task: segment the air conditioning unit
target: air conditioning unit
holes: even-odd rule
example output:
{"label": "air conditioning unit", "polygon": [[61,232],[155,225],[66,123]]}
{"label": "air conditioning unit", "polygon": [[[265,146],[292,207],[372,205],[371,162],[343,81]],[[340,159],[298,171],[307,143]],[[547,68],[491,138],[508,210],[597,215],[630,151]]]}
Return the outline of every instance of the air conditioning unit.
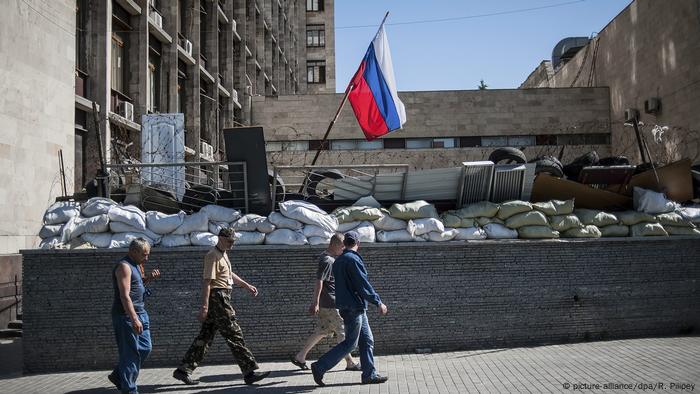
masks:
{"label": "air conditioning unit", "polygon": [[192,42],[187,39],[182,38],[181,41],[180,45],[188,55],[192,56],[193,49],[192,44]]}
{"label": "air conditioning unit", "polygon": [[134,108],[133,104],[125,101],[120,101],[118,105],[118,114],[128,120],[133,122],[134,118]]}
{"label": "air conditioning unit", "polygon": [[624,123],[631,122],[635,119],[639,120],[639,112],[637,109],[633,108],[629,108],[624,110]]}
{"label": "air conditioning unit", "polygon": [[151,13],[151,17],[154,25],[162,29],[162,16],[158,13],[154,11],[154,12]]}
{"label": "air conditioning unit", "polygon": [[652,97],[647,100],[645,100],[645,113],[651,114],[655,114],[661,111],[661,102],[660,98],[656,97]]}
{"label": "air conditioning unit", "polygon": [[212,146],[208,143],[204,141],[200,141],[200,156],[211,161],[213,161],[214,151]]}

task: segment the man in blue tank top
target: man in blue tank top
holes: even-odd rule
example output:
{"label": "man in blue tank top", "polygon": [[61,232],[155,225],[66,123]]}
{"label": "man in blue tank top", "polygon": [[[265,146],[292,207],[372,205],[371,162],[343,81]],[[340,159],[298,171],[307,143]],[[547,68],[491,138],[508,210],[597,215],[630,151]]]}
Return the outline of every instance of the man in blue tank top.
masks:
{"label": "man in blue tank top", "polygon": [[145,288],[143,284],[159,277],[160,273],[157,269],[152,271],[149,275],[144,275],[144,265],[150,254],[150,246],[147,241],[142,238],[137,238],[130,243],[128,254],[115,265],[112,271],[112,279],[114,291],[114,299],[111,312],[119,356],[119,363],[107,378],[123,393],[138,393],[136,382],[141,366],[152,349],[149,318],[144,306],[144,298]]}

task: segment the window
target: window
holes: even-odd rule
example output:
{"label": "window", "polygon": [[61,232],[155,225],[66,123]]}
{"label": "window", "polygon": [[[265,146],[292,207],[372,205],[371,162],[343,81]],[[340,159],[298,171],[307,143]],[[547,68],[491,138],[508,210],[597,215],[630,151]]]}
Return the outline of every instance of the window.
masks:
{"label": "window", "polygon": [[152,113],[161,112],[161,102],[160,98],[161,88],[161,58],[160,54],[161,48],[160,42],[156,40],[153,36],[149,36],[149,41],[150,43],[149,50],[148,78],[149,94],[148,111]]}
{"label": "window", "polygon": [[326,79],[325,74],[326,65],[325,67],[325,61],[313,61],[309,60],[307,63],[307,83],[325,83]]}
{"label": "window", "polygon": [[406,147],[405,144],[405,139],[401,138],[385,138],[387,139],[383,139],[384,147],[386,149],[403,149]]}
{"label": "window", "polygon": [[431,148],[432,144],[431,145],[432,139],[422,138],[420,139],[406,139],[406,148],[409,149],[422,149]]}
{"label": "window", "polygon": [[307,29],[306,33],[307,39],[307,47],[325,47],[325,25],[307,25]]}
{"label": "window", "polygon": [[323,0],[307,0],[306,3],[306,11],[323,11],[324,9],[324,4]]}
{"label": "window", "polygon": [[309,146],[309,150],[311,150],[315,151],[320,149],[321,150],[327,150],[329,149],[330,141],[325,141],[325,143],[321,140],[312,140],[308,141]]}
{"label": "window", "polygon": [[557,143],[557,139],[556,135],[538,135],[535,137],[536,141],[536,145],[556,145]]}
{"label": "window", "polygon": [[367,141],[362,140],[357,142],[358,149],[363,150],[374,150],[381,149],[383,148],[383,144],[382,140],[379,140]]}
{"label": "window", "polygon": [[355,140],[332,140],[331,143],[331,150],[353,150],[357,149],[357,141]]}
{"label": "window", "polygon": [[185,114],[185,94],[184,85],[187,78],[186,67],[185,63],[178,59],[178,66],[177,89],[177,112]]}
{"label": "window", "polygon": [[187,15],[187,9],[185,0],[178,0],[178,13],[179,17],[177,19],[177,30],[180,38],[186,38],[188,32],[184,29],[187,25],[186,19]]}
{"label": "window", "polygon": [[87,23],[88,13],[87,0],[77,0],[76,5],[76,43],[75,47],[76,53],[75,58],[76,64],[76,68],[84,73],[87,69],[87,58],[86,60],[87,52],[86,48],[87,34]]}
{"label": "window", "polygon": [[121,35],[117,33],[113,33],[112,37],[111,58],[111,88],[121,93],[124,93],[126,66],[126,44]]}
{"label": "window", "polygon": [[453,138],[437,138],[432,140],[432,148],[454,148],[455,146],[455,139]]}
{"label": "window", "polygon": [[308,145],[309,147],[308,141],[280,141],[276,142],[266,142],[266,152],[283,151],[299,151],[308,150]]}
{"label": "window", "polygon": [[494,147],[501,147],[508,146],[507,141],[507,137],[481,137],[481,145],[483,146]]}
{"label": "window", "polygon": [[462,147],[477,147],[481,146],[481,137],[471,136],[469,137],[460,137],[459,140],[459,146]]}
{"label": "window", "polygon": [[535,136],[508,136],[508,141],[507,145],[516,147],[521,146],[532,146],[536,145],[536,140]]}

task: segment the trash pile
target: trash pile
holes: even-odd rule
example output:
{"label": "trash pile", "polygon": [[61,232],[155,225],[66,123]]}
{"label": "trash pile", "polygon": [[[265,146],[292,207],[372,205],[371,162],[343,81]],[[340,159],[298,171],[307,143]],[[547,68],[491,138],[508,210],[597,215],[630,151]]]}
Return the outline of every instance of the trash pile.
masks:
{"label": "trash pile", "polygon": [[190,216],[184,213],[166,214],[155,211],[144,212],[135,206],[124,206],[105,198],[93,198],[82,204],[75,202],[56,202],[45,212],[39,248],[124,248],[137,237],[145,238],[152,246],[167,247],[190,246],[211,246],[217,243],[217,235],[222,226],[235,229],[238,245],[326,245],[334,233],[354,230],[360,234],[360,242],[434,242],[497,239],[539,239],[700,235],[700,205],[683,207],[654,191],[634,188],[634,211],[609,212],[576,208],[574,200],[541,202],[511,201],[498,204],[486,201],[475,203],[439,214],[434,205],[422,200],[401,204],[396,203],[385,209],[372,197],[362,198],[352,206],[338,208],[329,214],[315,205],[304,201],[286,201],[279,204],[279,212],[271,212],[267,217],[254,214],[241,215],[238,210],[210,204]]}

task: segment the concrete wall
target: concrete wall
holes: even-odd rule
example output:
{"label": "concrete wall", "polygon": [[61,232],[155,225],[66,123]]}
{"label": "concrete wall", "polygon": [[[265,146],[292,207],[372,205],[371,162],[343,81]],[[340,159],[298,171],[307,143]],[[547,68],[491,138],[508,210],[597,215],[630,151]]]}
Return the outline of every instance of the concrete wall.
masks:
{"label": "concrete wall", "polygon": [[[383,138],[407,138],[563,134],[610,133],[609,93],[606,88],[574,88],[570,89],[531,89],[464,91],[403,92],[399,94],[407,109],[407,122],[403,129],[389,134]],[[314,95],[267,97],[255,97],[253,104],[253,124],[264,126],[266,141],[321,140],[342,98],[342,94]],[[322,151],[318,164],[356,164],[405,163],[414,168],[435,168],[456,165],[465,160],[485,160],[495,147],[481,148],[408,150],[392,149],[365,151]],[[347,102],[330,135],[329,139],[364,139],[350,106]],[[315,151],[268,152],[268,160],[271,164],[284,165],[310,164]],[[607,146],[571,146],[566,148],[564,159],[572,158],[593,148],[606,155],[611,149]],[[527,146],[526,151],[527,157],[535,157],[544,153],[557,155],[561,146]]]}
{"label": "concrete wall", "polygon": [[[608,24],[588,46],[580,51],[573,59],[558,69],[552,78],[543,78],[542,65],[523,83],[522,87],[562,87],[577,86],[609,86],[611,95],[612,143],[614,153],[626,155],[637,160],[639,156],[634,131],[623,126],[625,108],[639,108],[642,121],[647,125],[644,129],[654,160],[666,162],[685,157],[691,158],[695,163],[700,162],[700,98],[700,66],[700,0],[679,0],[668,2],[649,0],[636,0]],[[644,113],[644,101],[652,97],[661,97],[662,109],[658,115]],[[650,131],[654,124],[671,127],[660,144],[654,143]]]}
{"label": "concrete wall", "polygon": [[[383,318],[373,309],[368,311],[375,336],[377,354],[412,353],[418,348],[445,351],[574,342],[588,340],[674,335],[700,327],[700,267],[697,263],[700,243],[691,238],[575,240],[571,241],[487,241],[463,243],[362,245],[361,253],[365,256],[370,279],[391,312]],[[47,251],[24,251],[24,368],[31,372],[58,370],[110,368],[117,359],[109,311],[112,300],[111,266],[126,250],[101,250]],[[317,247],[237,247],[230,255],[236,272],[259,289],[260,295],[255,299],[239,288],[234,291],[233,302],[248,345],[259,360],[284,360],[298,350],[314,326],[306,312],[312,291]],[[176,366],[200,328],[195,316],[199,305],[202,248],[155,249],[148,267],[159,267],[163,277],[152,285],[153,295],[145,301],[151,318],[154,349],[146,366]],[[232,363],[230,352],[218,335],[204,363]],[[309,355],[312,360],[327,348],[328,342]]]}
{"label": "concrete wall", "polygon": [[43,213],[57,195],[61,194],[58,151],[63,150],[68,193],[73,193],[74,141],[74,108],[75,2],[70,0],[60,0],[48,2],[37,0],[5,0],[0,6],[0,94],[0,184],[0,254],[16,253],[19,249],[31,247],[35,244]]}

